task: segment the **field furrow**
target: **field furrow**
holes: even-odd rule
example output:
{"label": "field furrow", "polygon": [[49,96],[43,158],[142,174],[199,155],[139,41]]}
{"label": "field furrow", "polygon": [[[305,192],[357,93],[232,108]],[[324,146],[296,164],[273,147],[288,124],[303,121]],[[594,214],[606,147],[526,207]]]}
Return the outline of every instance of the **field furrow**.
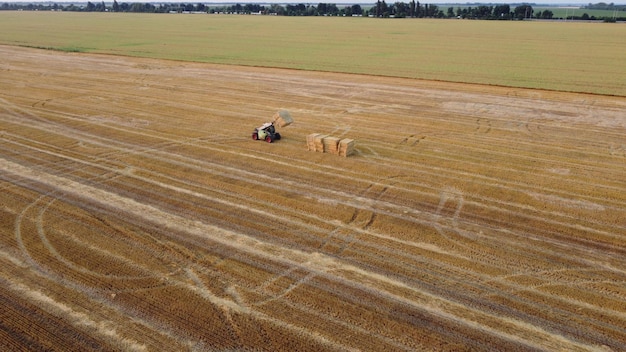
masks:
{"label": "field furrow", "polygon": [[[315,351],[378,350],[565,350],[625,350],[626,303],[626,167],[626,101],[616,97],[354,75],[188,63],[108,56],[70,54],[0,46],[4,60],[0,77],[0,264],[0,318],[0,349],[45,350],[57,345],[69,350],[292,350]],[[307,150],[306,137],[313,132],[356,140],[355,154],[345,157]],[[279,130],[283,138],[270,144],[250,139],[253,128],[267,122],[278,109],[289,109],[296,122]]]}

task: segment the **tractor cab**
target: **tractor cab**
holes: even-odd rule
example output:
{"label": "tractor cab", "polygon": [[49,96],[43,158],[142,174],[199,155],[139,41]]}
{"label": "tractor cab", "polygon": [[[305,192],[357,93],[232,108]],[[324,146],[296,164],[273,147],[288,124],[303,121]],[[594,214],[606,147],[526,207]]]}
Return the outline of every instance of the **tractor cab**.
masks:
{"label": "tractor cab", "polygon": [[271,143],[276,140],[282,139],[280,133],[276,132],[275,124],[280,127],[284,127],[290,125],[293,121],[292,117],[285,109],[276,113],[274,117],[273,121],[265,123],[259,127],[254,129],[252,136],[252,140],[264,140],[269,143]]}
{"label": "tractor cab", "polygon": [[264,140],[269,143],[271,143],[275,140],[280,140],[281,138],[280,133],[276,132],[273,122],[267,122],[254,130],[251,137],[255,140]]}

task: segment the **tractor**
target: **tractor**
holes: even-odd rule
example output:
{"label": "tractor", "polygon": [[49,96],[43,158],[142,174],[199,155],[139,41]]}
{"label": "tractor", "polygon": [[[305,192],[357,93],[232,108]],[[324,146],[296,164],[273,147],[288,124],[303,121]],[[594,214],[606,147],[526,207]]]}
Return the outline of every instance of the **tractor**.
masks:
{"label": "tractor", "polygon": [[272,121],[265,123],[259,127],[254,129],[252,136],[252,140],[263,140],[269,143],[282,139],[280,133],[276,132],[275,124],[280,127],[285,127],[289,125],[293,122],[293,119],[288,111],[282,110],[275,114]]}
{"label": "tractor", "polygon": [[269,143],[271,143],[276,140],[282,139],[280,133],[276,132],[275,127],[273,122],[268,122],[255,129],[252,135],[252,140],[264,140]]}

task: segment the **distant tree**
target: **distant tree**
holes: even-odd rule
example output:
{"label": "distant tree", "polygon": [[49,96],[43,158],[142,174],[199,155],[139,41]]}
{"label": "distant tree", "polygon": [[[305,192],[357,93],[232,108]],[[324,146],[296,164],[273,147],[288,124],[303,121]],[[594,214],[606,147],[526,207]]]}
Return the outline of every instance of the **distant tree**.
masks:
{"label": "distant tree", "polygon": [[120,11],[120,7],[116,0],[114,0],[113,3],[112,8],[113,12],[118,12]]}
{"label": "distant tree", "polygon": [[402,2],[395,2],[393,8],[393,15],[398,18],[404,18],[408,16],[410,11],[409,7],[406,3]]}
{"label": "distant tree", "polygon": [[440,12],[437,5],[429,4],[431,5],[426,4],[425,7],[425,17],[440,17],[439,12]]}
{"label": "distant tree", "polygon": [[286,13],[286,11],[284,7],[278,4],[274,3],[275,4],[271,4],[270,7],[269,12],[278,15],[285,15]]}
{"label": "distant tree", "polygon": [[514,15],[516,19],[522,20],[526,18],[531,18],[533,14],[533,9],[531,5],[524,4],[526,5],[521,5],[516,7],[514,11]]}
{"label": "distant tree", "polygon": [[139,12],[137,13],[146,12],[154,12],[155,8],[153,4],[147,3],[134,3],[130,5],[129,10],[131,12]]}
{"label": "distant tree", "polygon": [[553,17],[553,12],[549,10],[545,10],[541,13],[541,17],[539,18],[546,19],[552,19]]}
{"label": "distant tree", "polygon": [[457,7],[456,13],[457,17],[462,17],[463,19],[465,14],[463,10],[459,7]]}
{"label": "distant tree", "polygon": [[337,15],[339,14],[339,10],[337,6],[334,4],[328,4],[327,9],[329,15]]}
{"label": "distant tree", "polygon": [[96,5],[95,11],[100,12],[105,12],[106,10],[106,6],[103,0],[101,3]]}
{"label": "distant tree", "polygon": [[386,3],[384,0],[378,0],[376,5],[375,16],[376,17],[389,17],[390,15],[390,8]]}
{"label": "distant tree", "polygon": [[143,12],[144,8],[144,7],[142,3],[132,3],[130,6],[129,11],[132,12]]}
{"label": "distant tree", "polygon": [[498,5],[494,6],[493,11],[493,15],[495,18],[504,19],[509,19],[510,17],[510,6],[507,4],[501,4],[503,5]]}
{"label": "distant tree", "polygon": [[324,15],[326,12],[326,8],[327,4],[325,3],[319,3],[316,8],[318,16],[319,15]]}
{"label": "distant tree", "polygon": [[301,4],[293,5],[287,4],[286,7],[287,15],[290,16],[302,16],[306,14],[306,7],[304,4],[300,3]]}
{"label": "distant tree", "polygon": [[[317,7],[318,8],[315,8],[311,9],[311,14],[314,15],[319,15],[323,16],[328,15],[336,15],[340,12],[339,11],[338,7],[334,4],[323,3],[319,3]],[[348,12],[349,12],[353,11],[352,7]]]}
{"label": "distant tree", "polygon": [[385,2],[384,0],[377,0],[377,1],[374,12],[374,17],[389,17],[389,7]]}
{"label": "distant tree", "polygon": [[487,19],[491,17],[492,15],[493,7],[484,5],[482,5],[476,8],[476,17],[480,19]]}
{"label": "distant tree", "polygon": [[456,16],[455,15],[453,7],[448,7],[447,12],[447,17],[451,18]]}

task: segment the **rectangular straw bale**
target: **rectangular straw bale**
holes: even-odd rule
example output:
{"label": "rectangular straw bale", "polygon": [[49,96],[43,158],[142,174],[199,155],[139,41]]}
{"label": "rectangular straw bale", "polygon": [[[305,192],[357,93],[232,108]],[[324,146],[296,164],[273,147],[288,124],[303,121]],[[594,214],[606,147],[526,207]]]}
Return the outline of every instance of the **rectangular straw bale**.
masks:
{"label": "rectangular straw bale", "polygon": [[307,141],[307,150],[311,151],[315,151],[316,149],[315,142],[315,138],[320,134],[318,133],[314,133],[307,135],[306,139]]}
{"label": "rectangular straw bale", "polygon": [[346,139],[339,140],[338,155],[346,157],[354,153],[355,140],[351,139]]}
{"label": "rectangular straw bale", "polygon": [[338,144],[340,140],[339,138],[335,137],[328,136],[324,138],[323,139],[324,152],[334,154],[338,154]]}
{"label": "rectangular straw bale", "polygon": [[318,152],[324,152],[324,148],[323,139],[327,137],[327,135],[319,134],[314,137],[315,143],[314,141],[315,146],[315,150]]}
{"label": "rectangular straw bale", "polygon": [[274,116],[274,122],[280,127],[284,127],[289,125],[293,123],[293,119],[290,114],[287,110],[279,110]]}

